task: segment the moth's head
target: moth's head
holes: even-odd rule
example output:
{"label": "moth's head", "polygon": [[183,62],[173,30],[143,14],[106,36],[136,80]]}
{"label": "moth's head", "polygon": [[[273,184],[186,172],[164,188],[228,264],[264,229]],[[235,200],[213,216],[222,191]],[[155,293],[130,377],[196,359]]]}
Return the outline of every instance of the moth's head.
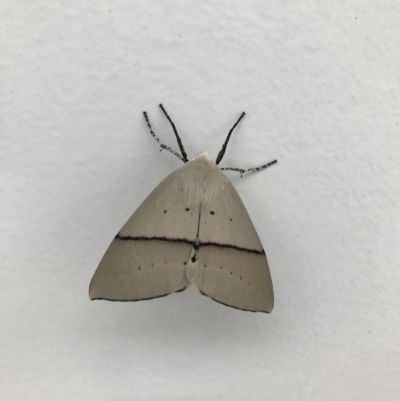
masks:
{"label": "moth's head", "polygon": [[206,152],[203,152],[201,153],[189,161],[206,161],[214,163],[214,162]]}

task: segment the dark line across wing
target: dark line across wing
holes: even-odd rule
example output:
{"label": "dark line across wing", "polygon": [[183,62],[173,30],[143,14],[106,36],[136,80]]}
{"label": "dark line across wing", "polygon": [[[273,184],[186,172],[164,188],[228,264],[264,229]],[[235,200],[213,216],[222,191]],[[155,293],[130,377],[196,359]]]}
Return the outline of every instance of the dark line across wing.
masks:
{"label": "dark line across wing", "polygon": [[234,249],[239,251],[243,251],[256,254],[264,255],[265,253],[264,249],[260,250],[239,247],[234,245],[218,243],[214,242],[207,242],[196,244],[197,242],[182,238],[153,237],[137,236],[134,237],[130,236],[122,236],[118,233],[115,238],[124,241],[153,241],[151,240],[160,241],[173,242],[180,243],[184,243],[199,247],[212,246],[223,248],[229,248]]}
{"label": "dark line across wing", "polygon": [[122,236],[118,233],[115,238],[124,241],[149,241],[153,240],[160,241],[173,242],[184,243],[192,245],[194,245],[195,241],[187,240],[189,239],[176,238],[158,237],[135,236]]}

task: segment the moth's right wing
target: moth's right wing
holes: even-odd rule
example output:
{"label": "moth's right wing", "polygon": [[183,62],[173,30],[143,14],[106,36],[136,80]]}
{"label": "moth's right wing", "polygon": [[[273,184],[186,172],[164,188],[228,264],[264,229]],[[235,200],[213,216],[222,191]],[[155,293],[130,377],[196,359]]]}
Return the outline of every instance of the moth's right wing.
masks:
{"label": "moth's right wing", "polygon": [[244,205],[232,184],[222,172],[218,171],[214,174],[221,174],[216,179],[219,183],[220,190],[217,202],[206,203],[203,207],[201,213],[199,233],[200,243],[198,266],[199,271],[197,280],[195,284],[201,293],[225,305],[244,310],[253,311],[271,312],[274,304],[274,295],[271,277],[267,260],[264,250],[253,224]]}

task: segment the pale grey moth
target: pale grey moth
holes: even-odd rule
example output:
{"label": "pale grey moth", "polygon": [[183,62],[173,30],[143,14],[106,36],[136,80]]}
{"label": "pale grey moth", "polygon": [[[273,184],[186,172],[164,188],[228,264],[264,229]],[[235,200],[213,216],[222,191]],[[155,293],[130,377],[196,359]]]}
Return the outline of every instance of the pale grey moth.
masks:
{"label": "pale grey moth", "polygon": [[276,160],[260,167],[247,169],[217,167],[223,157],[232,132],[245,114],[244,112],[231,129],[215,162],[204,152],[189,161],[176,128],[164,108],[160,106],[172,126],[182,155],[162,143],[153,131],[146,113],[144,115],[151,134],[161,146],[182,160],[184,165],[171,173],[152,191],[117,234],[102,259],[90,283],[89,295],[92,300],[131,301],[145,300],[165,296],[172,293],[183,291],[191,284],[195,285],[201,293],[224,305],[247,311],[271,312],[274,304],[273,287],[265,251],[245,207],[233,185],[221,170],[231,170],[243,173],[264,169],[274,164]]}

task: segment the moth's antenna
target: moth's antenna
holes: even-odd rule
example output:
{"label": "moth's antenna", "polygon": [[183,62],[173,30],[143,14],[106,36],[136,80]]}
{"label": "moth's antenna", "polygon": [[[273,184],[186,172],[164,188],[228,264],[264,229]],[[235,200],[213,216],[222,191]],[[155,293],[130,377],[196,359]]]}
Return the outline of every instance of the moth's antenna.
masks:
{"label": "moth's antenna", "polygon": [[152,135],[155,140],[159,143],[161,147],[160,151],[164,149],[168,150],[170,152],[180,159],[185,163],[187,162],[187,158],[186,160],[180,155],[175,151],[169,147],[163,144],[153,131],[146,112],[144,110],[143,114],[144,116],[151,135]]}
{"label": "moth's antenna", "polygon": [[174,124],[164,108],[162,104],[159,105],[165,115],[169,121],[172,127],[176,137],[183,159],[185,163],[188,161],[186,152],[185,151],[180,137]]}
{"label": "moth's antenna", "polygon": [[233,126],[229,132],[225,142],[222,147],[222,148],[218,154],[216,161],[217,166],[218,165],[222,159],[225,153],[227,145],[229,141],[231,135],[233,131],[241,120],[245,115],[245,112],[243,112],[237,121]]}
{"label": "moth's antenna", "polygon": [[240,173],[242,177],[242,175],[249,172],[259,171],[260,170],[265,169],[274,164],[278,162],[277,161],[276,159],[266,164],[259,167],[257,167],[246,169],[236,168],[230,167],[226,167],[220,169],[222,170],[227,170],[236,171]]}

